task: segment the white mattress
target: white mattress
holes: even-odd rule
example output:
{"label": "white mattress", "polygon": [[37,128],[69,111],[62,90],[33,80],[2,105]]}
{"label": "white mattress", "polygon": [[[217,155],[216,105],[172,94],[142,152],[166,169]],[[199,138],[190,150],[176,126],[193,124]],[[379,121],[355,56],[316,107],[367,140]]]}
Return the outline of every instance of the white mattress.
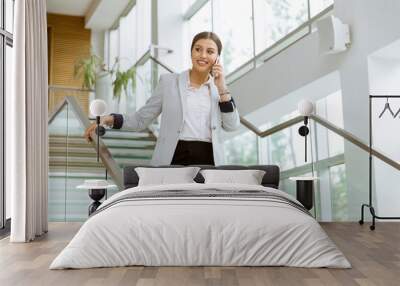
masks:
{"label": "white mattress", "polygon": [[50,265],[50,269],[103,267],[135,265],[156,266],[281,266],[349,268],[350,264],[341,252],[330,239],[313,217],[288,204],[256,198],[237,198],[233,197],[219,198],[190,197],[174,198],[155,198],[123,201],[113,204],[120,197],[135,192],[174,190],[200,190],[211,188],[222,190],[263,190],[275,193],[295,201],[291,196],[281,191],[266,187],[232,184],[182,184],[176,185],[136,187],[117,193],[100,206],[104,210],[89,218],[72,240]]}

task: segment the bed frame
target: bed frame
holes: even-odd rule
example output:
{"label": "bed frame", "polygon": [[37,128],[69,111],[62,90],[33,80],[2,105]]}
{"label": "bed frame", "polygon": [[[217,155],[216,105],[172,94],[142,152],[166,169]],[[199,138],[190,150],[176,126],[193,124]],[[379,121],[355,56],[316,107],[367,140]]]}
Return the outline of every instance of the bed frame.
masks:
{"label": "bed frame", "polygon": [[[211,166],[212,165],[195,165],[203,169],[208,169],[231,170],[246,170],[251,169],[262,170],[267,171],[262,180],[262,185],[266,187],[270,187],[278,189],[279,185],[279,177],[280,171],[278,166],[274,165],[253,165],[249,166],[233,165]],[[184,166],[173,165],[165,166],[153,166],[133,165],[125,166],[123,171],[124,177],[124,189],[135,187],[138,185],[139,178],[135,170],[136,167],[147,167],[152,168],[156,167],[171,168],[175,168],[186,167]],[[202,175],[198,173],[194,180],[198,183],[204,183],[204,179]]]}

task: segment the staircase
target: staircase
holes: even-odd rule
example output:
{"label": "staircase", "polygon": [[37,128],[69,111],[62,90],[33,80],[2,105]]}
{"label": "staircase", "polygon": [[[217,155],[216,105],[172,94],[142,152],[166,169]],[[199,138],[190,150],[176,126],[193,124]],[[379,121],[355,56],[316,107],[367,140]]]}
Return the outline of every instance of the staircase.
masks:
{"label": "staircase", "polygon": [[[79,121],[70,110],[67,116],[67,112],[60,112],[57,117],[49,126],[49,193],[48,201],[49,211],[49,221],[84,221],[88,218],[87,209],[92,200],[88,196],[87,191],[75,188],[87,179],[106,179],[106,170],[102,162],[97,162],[97,157],[95,148],[83,138],[84,129]],[[104,142],[117,164],[122,170],[125,165],[149,165],[153,151],[155,147],[156,139],[150,132],[128,132],[112,130],[108,130],[102,138]],[[116,187],[108,190],[108,197],[119,191]],[[107,180],[112,183],[112,178],[107,175]]]}

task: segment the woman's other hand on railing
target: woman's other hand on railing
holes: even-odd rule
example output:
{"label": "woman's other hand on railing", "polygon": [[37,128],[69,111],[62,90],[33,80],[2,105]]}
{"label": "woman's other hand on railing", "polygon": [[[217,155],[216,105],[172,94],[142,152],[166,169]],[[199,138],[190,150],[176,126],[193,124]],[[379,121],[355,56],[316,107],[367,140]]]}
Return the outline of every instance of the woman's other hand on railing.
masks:
{"label": "woman's other hand on railing", "polygon": [[[92,123],[85,131],[84,133],[84,137],[88,143],[92,141],[92,135],[91,137],[92,132],[95,132],[97,125],[96,123]],[[102,116],[100,119],[100,125],[111,126],[113,126],[114,121],[114,117],[111,115],[107,115],[109,116]]]}

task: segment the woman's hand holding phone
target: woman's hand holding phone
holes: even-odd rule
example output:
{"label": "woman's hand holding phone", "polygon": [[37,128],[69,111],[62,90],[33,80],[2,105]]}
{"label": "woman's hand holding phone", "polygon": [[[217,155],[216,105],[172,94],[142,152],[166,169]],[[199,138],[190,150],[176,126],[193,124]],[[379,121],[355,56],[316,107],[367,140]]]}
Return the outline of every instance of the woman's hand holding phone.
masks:
{"label": "woman's hand holding phone", "polygon": [[229,101],[230,99],[230,94],[225,92],[227,92],[227,87],[225,83],[225,79],[222,65],[219,62],[219,55],[211,69],[210,73],[214,78],[214,82],[217,88],[220,95],[220,101]]}

